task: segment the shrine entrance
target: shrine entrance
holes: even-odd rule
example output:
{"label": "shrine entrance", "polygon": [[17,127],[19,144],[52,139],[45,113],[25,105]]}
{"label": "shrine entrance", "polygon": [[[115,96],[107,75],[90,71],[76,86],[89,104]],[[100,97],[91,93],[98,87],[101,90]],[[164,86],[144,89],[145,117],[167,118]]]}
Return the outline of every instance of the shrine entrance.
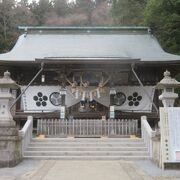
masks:
{"label": "shrine entrance", "polygon": [[106,119],[107,116],[108,118],[108,107],[105,106],[101,104],[94,100],[93,101],[89,101],[87,98],[86,100],[82,101],[72,106],[67,109],[68,117],[71,119]]}

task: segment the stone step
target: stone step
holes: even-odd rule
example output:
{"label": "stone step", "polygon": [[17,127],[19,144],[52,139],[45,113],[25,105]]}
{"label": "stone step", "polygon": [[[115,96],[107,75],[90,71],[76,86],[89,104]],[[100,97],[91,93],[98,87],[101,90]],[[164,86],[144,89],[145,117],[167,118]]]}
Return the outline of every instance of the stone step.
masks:
{"label": "stone step", "polygon": [[90,147],[145,147],[145,143],[31,143],[30,142],[29,147],[87,147],[85,146]]}
{"label": "stone step", "polygon": [[142,142],[144,141],[140,138],[34,138],[33,137],[32,142],[106,142],[104,143],[111,142]]}
{"label": "stone step", "polygon": [[25,151],[24,154],[26,156],[146,156],[149,154],[145,151]]}
{"label": "stone step", "polygon": [[145,144],[141,138],[132,139],[128,138],[43,138],[41,139],[37,138],[33,138],[27,149],[24,153],[24,158],[37,159],[48,159],[71,160],[133,160],[148,159],[149,157],[148,153],[147,148]]}
{"label": "stone step", "polygon": [[128,160],[126,161],[133,160],[143,160],[150,159],[150,157],[148,156],[24,156],[25,159],[33,159],[38,160],[36,159],[43,160],[106,160],[104,161],[111,160]]}
{"label": "stone step", "polygon": [[89,151],[87,150],[92,151],[147,151],[147,148],[145,147],[109,147],[105,146],[99,147],[96,146],[92,147],[60,147],[52,146],[48,147],[50,146],[40,147],[36,146],[34,147],[30,147],[26,150],[29,151]]}
{"label": "stone step", "polygon": [[93,146],[99,147],[103,146],[104,148],[104,146],[109,147],[145,147],[145,144],[142,142],[114,142],[116,143],[112,142],[83,142],[85,143],[81,142],[31,142],[29,145],[29,147],[52,147],[50,146],[57,147],[95,147]]}

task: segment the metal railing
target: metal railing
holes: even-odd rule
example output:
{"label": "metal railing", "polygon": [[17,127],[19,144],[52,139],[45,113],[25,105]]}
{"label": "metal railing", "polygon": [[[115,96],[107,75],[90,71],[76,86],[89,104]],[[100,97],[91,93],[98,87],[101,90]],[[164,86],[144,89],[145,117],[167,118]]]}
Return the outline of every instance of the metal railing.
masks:
{"label": "metal railing", "polygon": [[153,135],[154,137],[155,131],[153,131],[149,124],[147,120],[147,117],[146,116],[142,116],[141,119],[141,134],[142,138],[145,143],[147,148],[148,148],[149,155],[152,159],[152,141],[153,143],[152,139]]}
{"label": "metal railing", "polygon": [[106,120],[94,119],[46,119],[38,119],[37,124],[37,134],[43,134],[49,136],[79,136],[86,137],[103,136],[113,136],[132,135],[136,135],[138,132],[138,120],[136,119],[110,119]]}
{"label": "metal railing", "polygon": [[22,153],[23,155],[26,148],[27,148],[32,138],[33,128],[33,118],[32,116],[28,116],[27,119],[27,120],[24,126],[20,131],[19,129],[19,134],[22,138]]}

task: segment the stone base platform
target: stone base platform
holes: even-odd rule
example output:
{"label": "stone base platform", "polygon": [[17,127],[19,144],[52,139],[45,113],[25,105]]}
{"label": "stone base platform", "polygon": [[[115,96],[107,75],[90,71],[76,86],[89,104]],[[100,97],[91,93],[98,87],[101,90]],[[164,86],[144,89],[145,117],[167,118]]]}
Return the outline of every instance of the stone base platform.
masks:
{"label": "stone base platform", "polygon": [[14,126],[0,125],[0,168],[5,167],[13,167],[18,164],[18,163],[22,161],[22,157],[21,142],[21,138],[18,134],[18,129]]}

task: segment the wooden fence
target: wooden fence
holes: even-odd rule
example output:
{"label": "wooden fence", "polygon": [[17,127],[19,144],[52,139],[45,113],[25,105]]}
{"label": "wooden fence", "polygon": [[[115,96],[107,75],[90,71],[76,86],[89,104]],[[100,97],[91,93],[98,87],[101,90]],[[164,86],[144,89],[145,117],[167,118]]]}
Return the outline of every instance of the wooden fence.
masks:
{"label": "wooden fence", "polygon": [[111,136],[121,136],[132,135],[136,135],[138,131],[138,120],[132,119],[134,120],[122,119],[110,119],[106,120],[94,119],[62,119],[38,119],[37,124],[37,134],[43,134],[47,136],[51,136],[64,137],[68,136],[83,137],[90,137]]}

